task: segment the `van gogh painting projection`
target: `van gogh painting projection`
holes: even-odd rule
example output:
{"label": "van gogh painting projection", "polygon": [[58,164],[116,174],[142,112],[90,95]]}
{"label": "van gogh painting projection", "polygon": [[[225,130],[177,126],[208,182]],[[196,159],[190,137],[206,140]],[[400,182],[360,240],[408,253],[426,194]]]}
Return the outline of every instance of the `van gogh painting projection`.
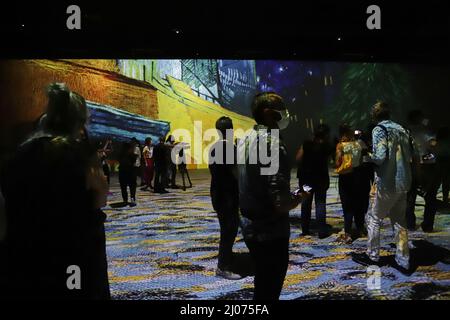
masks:
{"label": "van gogh painting projection", "polygon": [[[412,90],[411,80],[423,78],[409,66],[394,64],[256,60],[178,59],[157,59],[73,60],[13,60],[0,62],[0,80],[4,95],[0,96],[2,112],[2,147],[10,141],[4,137],[14,135],[19,136],[27,132],[44,110],[46,101],[43,88],[52,81],[65,82],[73,90],[86,97],[91,114],[89,131],[92,138],[102,140],[110,137],[117,142],[136,137],[142,142],[148,135],[156,141],[176,129],[184,128],[191,133],[201,134],[206,130],[213,127],[219,117],[225,115],[232,119],[236,129],[246,130],[255,125],[250,113],[250,104],[255,93],[262,91],[276,91],[284,97],[291,116],[291,123],[285,133],[288,146],[294,151],[303,139],[307,138],[318,124],[325,121],[335,127],[343,121],[357,127],[366,128],[369,121],[368,109],[377,99],[387,99],[400,117],[405,114],[406,109],[412,109],[420,90]],[[191,149],[186,154],[194,163],[203,155]],[[201,147],[206,148],[211,142],[205,141]],[[195,125],[195,121],[201,121],[201,127]],[[194,164],[190,168],[200,167]]]}
{"label": "van gogh painting projection", "polygon": [[411,82],[407,73],[401,66],[393,64],[355,64],[350,64],[346,67],[341,79],[339,94],[336,101],[330,101],[330,107],[328,119],[332,123],[345,122],[353,127],[365,127],[370,121],[367,109],[373,102],[378,100],[387,101],[392,105],[398,107],[393,109],[393,117],[397,119],[402,118],[402,111],[412,105],[414,101],[411,90]]}

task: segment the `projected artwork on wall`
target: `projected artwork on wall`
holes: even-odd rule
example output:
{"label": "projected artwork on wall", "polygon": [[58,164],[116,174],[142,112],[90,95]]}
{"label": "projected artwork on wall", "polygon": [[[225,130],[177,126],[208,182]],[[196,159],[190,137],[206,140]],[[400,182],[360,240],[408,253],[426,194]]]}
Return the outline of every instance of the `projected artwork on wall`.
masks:
{"label": "projected artwork on wall", "polygon": [[[232,118],[235,128],[246,130],[254,125],[250,110],[251,101],[255,94],[262,91],[276,91],[284,97],[291,116],[291,123],[287,132],[287,143],[295,147],[305,138],[312,133],[318,124],[325,121],[332,124],[347,123],[355,127],[365,128],[369,121],[368,107],[379,99],[385,99],[395,106],[412,108],[414,99],[411,87],[410,73],[405,66],[393,64],[255,60],[184,59],[156,59],[73,60],[13,60],[0,62],[1,86],[8,94],[0,97],[4,122],[3,130],[10,132],[22,127],[29,127],[44,111],[46,103],[44,89],[49,82],[63,82],[86,98],[91,115],[89,127],[90,135],[99,140],[110,138],[118,142],[135,137],[142,142],[147,136],[156,141],[176,129],[183,128],[193,133],[200,130],[194,126],[194,121],[202,121],[202,130],[214,127],[216,119],[224,115]],[[194,158],[201,156],[188,152],[187,156]],[[405,114],[397,107],[397,114]]]}

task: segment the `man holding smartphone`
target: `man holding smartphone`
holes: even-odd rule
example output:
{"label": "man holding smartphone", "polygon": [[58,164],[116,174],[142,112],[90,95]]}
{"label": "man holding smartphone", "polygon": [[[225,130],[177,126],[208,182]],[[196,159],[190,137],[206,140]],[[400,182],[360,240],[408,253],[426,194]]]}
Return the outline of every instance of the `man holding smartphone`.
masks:
{"label": "man holding smartphone", "polygon": [[[282,129],[286,128],[289,123],[288,113],[282,98],[273,92],[257,94],[252,105],[252,114],[257,123],[251,133],[239,142],[238,151],[239,160],[238,164],[239,182],[239,204],[242,216],[241,221],[244,239],[255,265],[254,292],[254,300],[278,300],[281,292],[289,261],[289,239],[290,235],[289,212],[301,202],[302,193],[290,193],[290,166],[286,147],[277,133]],[[278,169],[275,173],[263,174],[261,168],[269,165],[261,161],[261,144],[266,143],[272,157],[275,155],[279,158]],[[256,155],[257,161],[252,161],[252,156]],[[241,161],[241,156],[245,155],[245,161]]]}

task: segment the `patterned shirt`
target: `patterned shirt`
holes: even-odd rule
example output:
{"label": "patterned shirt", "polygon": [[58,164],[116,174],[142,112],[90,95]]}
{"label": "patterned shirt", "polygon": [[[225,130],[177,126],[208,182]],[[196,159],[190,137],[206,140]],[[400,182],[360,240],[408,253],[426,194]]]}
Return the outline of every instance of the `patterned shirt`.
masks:
{"label": "patterned shirt", "polygon": [[[290,238],[289,211],[279,212],[293,200],[290,191],[290,167],[286,147],[282,141],[271,135],[271,130],[261,125],[256,125],[249,135],[238,143],[238,163],[239,201],[242,217],[241,221],[244,238],[259,241],[264,241],[279,238]],[[270,153],[271,162],[266,164],[258,147],[265,145]],[[270,167],[278,161],[278,168],[272,172],[261,170]]]}
{"label": "patterned shirt", "polygon": [[[372,131],[373,143],[373,152],[370,159],[377,165],[375,170],[376,174],[376,182],[378,191],[391,192],[408,192],[411,185],[411,174],[412,152],[410,142],[410,135],[402,126],[390,120],[386,120],[379,123]],[[381,126],[387,128],[387,136],[385,130]]]}

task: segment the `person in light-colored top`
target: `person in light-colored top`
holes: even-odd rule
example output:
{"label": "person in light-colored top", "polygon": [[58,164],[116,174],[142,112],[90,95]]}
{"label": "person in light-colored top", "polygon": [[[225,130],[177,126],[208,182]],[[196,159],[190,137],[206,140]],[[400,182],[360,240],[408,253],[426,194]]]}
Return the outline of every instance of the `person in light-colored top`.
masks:
{"label": "person in light-colored top", "polygon": [[134,154],[136,155],[136,159],[134,165],[135,168],[140,168],[141,166],[141,152],[138,140],[136,138],[132,138],[132,142],[134,145]]}
{"label": "person in light-colored top", "polygon": [[149,187],[153,189],[152,182],[154,174],[154,170],[153,151],[152,139],[150,138],[146,138],[145,143],[145,145],[143,149],[143,155],[145,163],[144,174],[144,180],[145,186],[140,190],[145,191],[149,189]]}
{"label": "person in light-colored top", "polygon": [[411,174],[412,152],[409,133],[400,125],[390,120],[390,111],[388,105],[383,102],[378,102],[372,108],[372,118],[377,124],[372,132],[373,140],[373,152],[370,156],[371,161],[376,165],[375,170],[376,193],[372,208],[367,215],[368,245],[366,254],[354,254],[353,260],[364,265],[380,265],[380,235],[383,218],[389,217],[395,233],[396,245],[395,267],[404,274],[410,273],[408,239],[408,232],[406,222],[406,205],[407,193],[411,186]]}

